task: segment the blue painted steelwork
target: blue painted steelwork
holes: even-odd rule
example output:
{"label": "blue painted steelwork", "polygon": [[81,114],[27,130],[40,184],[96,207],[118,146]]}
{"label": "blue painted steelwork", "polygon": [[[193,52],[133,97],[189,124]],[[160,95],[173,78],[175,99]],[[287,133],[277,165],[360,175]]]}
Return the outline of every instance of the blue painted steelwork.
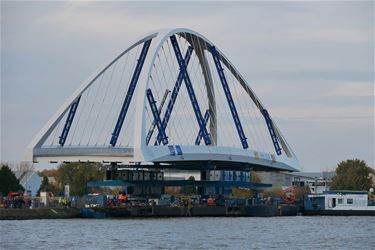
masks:
{"label": "blue painted steelwork", "polygon": [[171,157],[172,156],[175,156],[176,154],[174,147],[171,145],[169,145],[168,148],[170,152]]}
{"label": "blue painted steelwork", "polygon": [[180,145],[176,145],[175,147],[177,152],[177,155],[182,155],[183,153],[181,148]]}
{"label": "blue painted steelwork", "polygon": [[110,180],[106,181],[102,181],[100,182],[92,181],[88,182],[87,185],[89,187],[94,187],[103,186],[101,187],[108,186],[135,186],[135,185],[128,182],[127,182],[120,180]]}
{"label": "blue painted steelwork", "polygon": [[265,109],[263,109],[262,112],[263,115],[267,124],[267,125],[270,135],[271,136],[274,147],[277,154],[277,155],[281,155],[282,153],[280,145],[279,145],[277,137],[274,129],[272,120],[271,119],[267,110]]}
{"label": "blue painted steelwork", "polygon": [[71,126],[77,109],[81,98],[81,96],[80,96],[75,100],[77,101],[73,102],[70,108],[69,113],[66,120],[63,130],[59,138],[59,144],[62,146],[64,146],[65,142],[69,132]]}
{"label": "blue painted steelwork", "polygon": [[224,72],[224,70],[221,64],[220,60],[220,56],[217,50],[216,50],[215,46],[211,46],[211,53],[217,69],[227,100],[238,132],[242,145],[244,149],[248,148],[247,137],[246,139],[239,117],[229,88]]}
{"label": "blue painted steelwork", "polygon": [[240,173],[240,181],[244,181],[244,174],[242,170]]}
{"label": "blue painted steelwork", "polygon": [[170,39],[178,62],[180,67],[180,71],[184,72],[183,73],[183,76],[187,89],[193,108],[194,112],[200,128],[203,132],[203,137],[206,145],[210,145],[211,144],[211,140],[207,131],[202,114],[201,113],[198,102],[196,98],[192,84],[189,76],[187,70],[187,66],[182,56],[176,37],[173,35],[174,36],[170,36]]}
{"label": "blue painted steelwork", "polygon": [[81,208],[80,211],[80,217],[85,218],[90,218],[101,219],[106,218],[106,214],[104,213],[97,212],[93,209],[89,208]]}
{"label": "blue painted steelwork", "polygon": [[[146,145],[148,145],[152,135],[155,129],[156,125],[156,121],[154,120],[151,126],[151,128],[150,128],[146,137]],[[166,90],[160,105],[158,111],[158,112],[160,116],[163,107],[168,95],[170,92],[170,90],[166,89],[168,90]]]}
{"label": "blue painted steelwork", "polygon": [[233,171],[233,180],[236,181],[237,181],[237,172],[235,171]]}
{"label": "blue painted steelwork", "polygon": [[[162,123],[164,129],[165,131],[169,120],[178,94],[181,86],[184,74],[184,72],[180,70],[179,74],[177,79],[169,101],[165,113]],[[186,66],[187,66],[190,60],[193,50],[194,49],[190,46],[189,46],[186,52],[185,57],[185,62]],[[161,139],[159,133],[157,137],[157,142],[154,144],[160,144]]]}
{"label": "blue painted steelwork", "polygon": [[129,107],[136,87],[137,82],[143,66],[149,47],[152,40],[152,39],[145,41],[142,50],[138,59],[138,61],[131,80],[127,93],[126,97],[122,106],[122,108],[117,121],[114,131],[113,131],[110,143],[113,146],[115,146],[119,135]]}
{"label": "blue painted steelwork", "polygon": [[[195,145],[200,145],[200,142],[202,138],[203,134],[202,130],[199,130],[198,136],[197,137],[195,141]],[[209,109],[207,109],[205,114],[204,119],[205,126],[207,125],[209,117],[210,117],[210,114]]]}
{"label": "blue painted steelwork", "polygon": [[160,117],[156,104],[156,102],[153,96],[151,89],[147,89],[147,93],[146,93],[154,118],[155,123],[156,121],[156,125],[162,138],[162,141],[164,145],[168,144],[168,140],[164,129],[163,129]]}

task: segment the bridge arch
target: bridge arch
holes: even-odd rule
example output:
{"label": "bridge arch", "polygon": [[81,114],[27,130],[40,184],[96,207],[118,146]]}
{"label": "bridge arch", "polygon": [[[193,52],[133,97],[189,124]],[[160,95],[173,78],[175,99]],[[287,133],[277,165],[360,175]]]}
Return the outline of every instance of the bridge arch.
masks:
{"label": "bridge arch", "polygon": [[[293,171],[299,168],[298,162],[293,152],[278,128],[272,120],[264,106],[240,73],[222,52],[210,40],[190,29],[175,29],[155,31],[139,39],[103,67],[88,81],[80,86],[55,114],[28,147],[28,158],[32,160],[105,161],[136,162],[163,163],[188,163],[202,161],[234,163],[268,167]],[[75,112],[85,112],[81,109],[80,100],[94,84],[102,83],[105,74],[112,70],[111,81],[117,63],[137,49],[135,60],[132,65],[132,75],[125,98],[109,143],[105,143],[101,146],[89,144],[94,128],[92,128],[89,143],[83,146],[74,144],[66,145],[65,140],[72,136],[69,131],[70,127],[76,125]],[[179,129],[168,131],[169,142],[165,131],[165,140],[161,137],[168,123],[169,117],[165,121],[169,108],[176,85],[165,78],[162,83],[154,83],[158,69],[171,62],[175,55],[175,72],[166,72],[170,74],[176,74],[180,87],[186,87],[185,98],[185,105],[190,98],[194,110],[189,116],[195,116],[198,124],[198,135],[202,134],[198,145],[184,141],[179,141],[181,134],[188,133]],[[264,125],[268,129],[276,152],[263,152],[249,147],[245,133],[240,121],[241,115],[236,109],[236,101],[230,90],[236,83],[242,90],[258,111],[265,118]],[[225,145],[221,139],[218,130],[220,123],[217,112],[218,104],[228,105],[231,117],[227,113],[228,119],[233,119],[240,141],[239,147],[231,145]],[[193,67],[188,64],[183,57],[183,52],[187,56],[189,52],[195,63],[205,87],[205,94],[195,97],[194,90],[196,83],[188,79]],[[132,138],[128,147],[118,146],[117,141],[123,131],[122,124],[133,123]],[[59,145],[53,143],[49,146],[44,146],[53,133],[60,134]],[[169,52],[175,52],[165,57],[162,64],[161,53],[167,45]],[[150,144],[149,131],[153,125],[155,145]],[[204,103],[208,117],[206,122],[202,111],[198,105]],[[107,92],[110,86],[104,87],[100,85],[95,93]],[[134,109],[131,122],[127,113],[132,104]],[[133,82],[133,78],[136,78],[133,92],[128,99],[129,91]],[[99,127],[108,120],[97,121],[100,114],[96,114],[95,123],[99,123]],[[227,74],[231,74],[233,83],[229,84],[226,78]],[[223,87],[225,93],[220,96],[216,93]],[[157,107],[156,103],[161,104],[164,98],[166,105]],[[130,97],[130,104],[124,105]],[[158,84],[166,84],[162,89]],[[199,104],[194,106],[194,98]],[[103,106],[97,105],[101,112]],[[214,74],[220,76],[214,80]],[[179,94],[177,89],[176,97],[184,94]],[[158,127],[156,118],[160,119]],[[152,105],[151,97],[156,104]]]}

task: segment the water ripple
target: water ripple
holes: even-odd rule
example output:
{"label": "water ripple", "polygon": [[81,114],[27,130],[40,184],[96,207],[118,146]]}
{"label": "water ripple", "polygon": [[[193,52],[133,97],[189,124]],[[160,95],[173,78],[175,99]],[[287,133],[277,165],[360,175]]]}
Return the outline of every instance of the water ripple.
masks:
{"label": "water ripple", "polygon": [[9,221],[0,221],[0,249],[136,249],[364,249],[375,249],[375,217],[275,217],[271,218],[171,218],[149,219],[105,219],[101,220],[87,219],[43,220]]}

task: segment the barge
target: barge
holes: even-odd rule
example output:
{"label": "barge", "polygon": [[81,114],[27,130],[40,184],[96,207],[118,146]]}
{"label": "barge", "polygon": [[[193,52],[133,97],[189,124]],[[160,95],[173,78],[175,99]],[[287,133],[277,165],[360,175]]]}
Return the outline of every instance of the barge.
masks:
{"label": "barge", "polygon": [[103,207],[85,208],[81,209],[81,217],[86,218],[111,218],[120,217],[124,218],[139,217],[263,217],[286,216],[298,216],[298,207],[295,205],[279,204],[281,205],[273,205],[257,204],[259,205],[235,206],[232,207],[228,206],[194,206],[190,207],[184,206],[150,206],[128,207]]}

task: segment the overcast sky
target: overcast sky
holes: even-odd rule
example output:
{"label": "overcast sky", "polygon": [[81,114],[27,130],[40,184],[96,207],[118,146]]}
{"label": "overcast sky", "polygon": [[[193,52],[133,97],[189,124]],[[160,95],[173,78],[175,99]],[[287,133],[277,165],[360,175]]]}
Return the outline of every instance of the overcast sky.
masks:
{"label": "overcast sky", "polygon": [[374,167],[374,7],[373,1],[358,3],[353,2],[297,3],[261,3],[251,2],[229,3],[198,2],[182,3],[163,2],[155,3],[146,2],[86,3],[59,2],[49,3],[1,2],[1,161],[17,161],[22,160],[26,146],[51,116],[81,83],[118,52],[124,49],[135,39],[153,30],[171,27],[184,27],[198,31],[216,44],[239,70],[268,109],[297,155],[304,171],[315,171],[333,169],[340,160],[355,158],[364,159],[370,166]]}

